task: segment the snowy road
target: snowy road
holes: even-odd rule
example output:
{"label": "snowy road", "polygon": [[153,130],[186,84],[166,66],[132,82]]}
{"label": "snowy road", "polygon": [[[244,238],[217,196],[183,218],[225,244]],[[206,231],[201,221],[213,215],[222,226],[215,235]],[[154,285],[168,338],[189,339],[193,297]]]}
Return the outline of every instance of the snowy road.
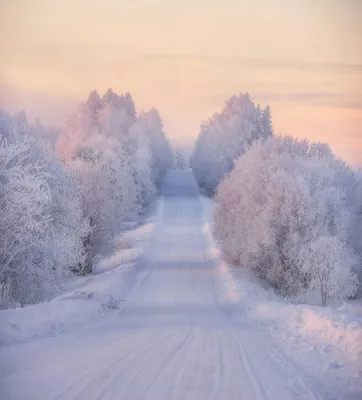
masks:
{"label": "snowy road", "polygon": [[243,320],[233,305],[220,299],[218,287],[218,259],[210,255],[210,243],[205,234],[202,207],[191,172],[171,172],[165,181],[163,206],[159,224],[152,237],[145,265],[137,272],[139,276],[120,310],[111,311],[108,315],[70,333],[7,346],[0,349],[0,398],[4,400],[17,399],[51,400],[56,399],[125,399],[129,400],[148,399],[162,400],[183,399],[245,399],[302,400],[341,398],[331,389],[319,382],[318,378],[297,367],[289,357],[283,354],[268,336]]}

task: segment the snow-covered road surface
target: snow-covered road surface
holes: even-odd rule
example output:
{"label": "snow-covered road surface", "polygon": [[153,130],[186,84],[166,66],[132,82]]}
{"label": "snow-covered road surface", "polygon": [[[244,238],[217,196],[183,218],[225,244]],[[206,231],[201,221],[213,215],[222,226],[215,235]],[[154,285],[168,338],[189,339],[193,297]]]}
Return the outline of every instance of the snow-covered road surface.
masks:
{"label": "snow-covered road surface", "polygon": [[142,399],[168,400],[177,399],[214,399],[237,400],[269,399],[273,400],[348,399],[345,395],[318,377],[297,366],[291,355],[284,354],[268,335],[243,319],[238,308],[220,296],[220,275],[218,271],[220,260],[210,252],[210,241],[205,233],[202,205],[191,172],[169,172],[165,182],[163,202],[159,223],[150,242],[145,264],[137,270],[138,277],[121,309],[112,311],[106,316],[68,333],[5,346],[0,349],[0,398],[4,400],[107,399],[137,400]]}

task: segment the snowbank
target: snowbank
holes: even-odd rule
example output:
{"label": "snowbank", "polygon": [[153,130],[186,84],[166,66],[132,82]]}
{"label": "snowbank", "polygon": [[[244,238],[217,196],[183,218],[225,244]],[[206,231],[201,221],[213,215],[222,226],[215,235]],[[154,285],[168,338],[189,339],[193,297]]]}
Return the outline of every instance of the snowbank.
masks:
{"label": "snowbank", "polygon": [[[360,305],[348,306],[350,312],[346,313],[346,305],[336,309],[326,309],[312,306],[283,304],[272,301],[256,303],[249,306],[246,316],[248,320],[258,323],[261,327],[265,328],[279,341],[289,342],[294,354],[298,353],[306,363],[311,364],[317,358],[319,362],[318,368],[322,371],[329,370],[338,379],[342,379],[347,385],[352,386],[353,391],[362,390],[362,318],[356,316],[352,309],[356,309],[356,314],[361,310]],[[308,354],[313,354],[313,360],[309,359]]]}
{"label": "snowbank", "polygon": [[76,289],[67,292],[47,303],[42,303],[22,308],[4,310],[0,312],[0,343],[7,343],[13,341],[23,341],[37,336],[52,335],[68,329],[73,329],[89,322],[109,311],[120,307],[121,303],[124,299],[124,292],[131,277],[134,272],[135,267],[133,263],[126,263],[113,268],[100,274],[97,272],[93,275],[82,278],[78,278],[72,284]]}
{"label": "snowbank", "polygon": [[81,300],[61,302],[53,301],[23,308],[15,309],[8,309],[1,312],[0,316],[1,320],[0,331],[0,343],[2,344],[14,341],[22,341],[32,337],[41,336],[47,334],[53,334],[62,330],[65,325],[69,325],[76,326],[92,319],[100,310],[100,304],[94,301],[88,302]]}
{"label": "snowbank", "polygon": [[218,290],[223,301],[234,304],[244,322],[255,325],[262,331],[272,336],[275,341],[281,343],[289,349],[305,367],[316,373],[327,372],[347,386],[354,393],[362,394],[362,301],[350,301],[341,306],[332,308],[324,308],[316,306],[290,304],[274,294],[273,290],[269,290],[245,268],[231,266],[222,261],[220,251],[212,235],[212,219],[213,201],[201,196],[205,217],[204,233],[210,241],[210,256],[220,259],[217,273],[222,286]]}

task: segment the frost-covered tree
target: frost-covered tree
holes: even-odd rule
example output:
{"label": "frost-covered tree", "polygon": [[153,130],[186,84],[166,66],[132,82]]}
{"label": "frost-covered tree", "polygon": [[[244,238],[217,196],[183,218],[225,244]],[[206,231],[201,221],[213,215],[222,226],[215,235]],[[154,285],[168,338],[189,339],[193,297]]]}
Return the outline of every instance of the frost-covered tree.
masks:
{"label": "frost-covered tree", "polygon": [[33,133],[33,134],[42,139],[43,146],[45,147],[47,151],[53,153],[56,148],[60,132],[59,129],[57,129],[51,126],[45,126],[41,123],[39,119],[35,119],[35,121],[31,125],[31,129]]}
{"label": "frost-covered tree", "polygon": [[[135,220],[142,207],[152,200],[164,174],[169,167],[169,163],[171,151],[162,125],[162,121],[156,109],[136,115],[134,104],[130,94],[118,95],[109,89],[102,98],[94,90],[85,103],[81,104],[66,125],[58,141],[58,154],[76,178],[81,188],[84,215],[91,221],[92,229],[86,241],[92,257],[100,253],[111,249],[113,240],[122,228],[124,222]],[[91,260],[87,264],[86,272],[91,271]]]}
{"label": "frost-covered tree", "polygon": [[98,113],[102,110],[103,106],[102,100],[101,99],[97,91],[93,90],[94,91],[90,92],[89,96],[85,104],[94,125],[96,125],[98,120]]}
{"label": "frost-covered tree", "polygon": [[135,184],[128,158],[120,147],[116,152],[113,147],[117,142],[111,141],[103,136],[103,143],[100,144],[101,134],[96,142],[91,143],[80,153],[78,158],[69,164],[70,170],[79,183],[82,195],[83,212],[90,219],[92,230],[88,239],[92,257],[112,249],[112,245],[116,234],[120,232],[123,222],[136,219],[140,208],[138,188]]}
{"label": "frost-covered tree", "polygon": [[[1,111],[0,116],[1,123],[0,140],[0,240],[0,281],[3,286],[7,286],[10,292],[7,297],[5,305],[5,300],[0,299],[3,307],[11,305],[11,301],[18,301],[17,295],[23,281],[27,281],[25,275],[28,269],[22,263],[32,248],[37,245],[38,235],[45,231],[49,217],[46,212],[47,206],[50,202],[50,193],[47,186],[46,177],[39,161],[34,163],[34,156],[37,150],[34,146],[34,139],[25,132],[18,132],[19,127],[10,116]],[[33,159],[29,162],[29,157]]]}
{"label": "frost-covered tree", "polygon": [[107,136],[112,136],[121,141],[126,137],[132,124],[136,121],[135,105],[131,96],[128,92],[124,95],[118,95],[110,89],[108,90],[102,99],[102,108],[98,110],[98,120],[101,131]]}
{"label": "frost-covered tree", "polygon": [[212,118],[202,124],[200,133],[195,145],[194,151],[191,160],[191,165],[196,178],[200,186],[210,195],[214,193],[218,185],[225,176],[230,173],[234,166],[234,161],[250,147],[255,141],[264,140],[273,135],[273,130],[271,122],[271,115],[269,106],[262,110],[252,102],[248,94],[239,94],[241,95],[231,97],[226,103],[221,113],[214,114]]}
{"label": "frost-covered tree", "polygon": [[52,153],[48,153],[33,130],[34,126],[29,125],[23,112],[12,117],[1,110],[0,115],[0,273],[0,286],[7,288],[6,303],[3,307],[18,303],[22,304],[33,303],[51,298],[67,280],[73,267],[84,260],[85,254],[82,238],[87,235],[89,227],[87,220],[83,218],[80,202],[80,194],[74,181],[59,163]]}
{"label": "frost-covered tree", "polygon": [[128,91],[125,95],[118,95],[110,88],[103,96],[102,100],[104,104],[110,104],[118,109],[123,109],[128,117],[130,121],[134,121],[136,118],[136,114],[135,105],[131,95]]}
{"label": "frost-covered tree", "polygon": [[[250,267],[266,280],[283,296],[305,298],[316,292],[316,283],[323,275],[323,299],[340,299],[352,295],[356,288],[355,281],[353,249],[350,243],[350,228],[353,215],[349,200],[351,170],[346,164],[334,156],[327,145],[296,140],[289,137],[273,137],[264,142],[255,143],[249,151],[240,157],[229,177],[220,184],[216,198],[217,204],[215,216],[215,224],[216,234],[221,243],[226,254],[237,263]],[[337,244],[335,253],[327,254],[333,243]],[[313,257],[323,263],[318,266],[312,261]],[[339,281],[338,288],[334,286]]]}
{"label": "frost-covered tree", "polygon": [[[146,141],[150,154],[149,158],[152,180],[158,186],[164,174],[171,165],[172,157],[171,148],[163,128],[162,120],[157,109],[153,108],[147,112],[143,111],[137,116],[132,98],[129,93],[120,96],[109,89],[101,100],[97,92],[92,92],[86,102],[81,104],[76,111],[69,119],[60,136],[57,147],[58,156],[63,160],[75,159],[78,155],[79,150],[84,148],[89,139],[100,134],[108,138],[116,139],[127,154],[132,155],[136,152],[134,143],[138,143],[143,149]],[[144,138],[135,140],[135,134]],[[133,138],[129,137],[132,130]]]}
{"label": "frost-covered tree", "polygon": [[142,205],[147,205],[154,197],[156,192],[156,188],[151,169],[152,155],[149,137],[146,135],[144,126],[141,120],[137,120],[131,127],[129,132],[127,144],[127,150],[130,158],[130,162],[133,169],[134,180],[138,188]]}
{"label": "frost-covered tree", "polygon": [[82,148],[85,141],[91,136],[97,134],[97,126],[94,121],[94,118],[86,104],[81,104],[74,113],[70,115],[64,127],[61,131],[57,144],[56,149],[58,156],[63,162],[67,162],[69,159],[73,159],[77,156],[77,152]]}
{"label": "frost-covered tree", "polygon": [[271,111],[269,106],[267,105],[265,109],[262,111],[261,116],[261,125],[263,133],[263,137],[266,138],[273,136],[274,134],[273,128],[271,120]]}
{"label": "frost-covered tree", "polygon": [[355,261],[351,255],[350,249],[336,237],[323,237],[318,238],[305,249],[303,264],[303,272],[307,274],[308,280],[308,296],[317,300],[322,306],[326,306],[330,300],[342,300],[355,294],[357,283],[357,276],[352,272]]}

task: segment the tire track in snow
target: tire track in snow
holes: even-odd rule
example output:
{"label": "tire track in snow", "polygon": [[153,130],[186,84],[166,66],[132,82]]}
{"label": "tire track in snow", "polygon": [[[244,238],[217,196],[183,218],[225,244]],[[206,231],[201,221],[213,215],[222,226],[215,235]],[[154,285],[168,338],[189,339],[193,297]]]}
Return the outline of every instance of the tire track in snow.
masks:
{"label": "tire track in snow", "polygon": [[[132,393],[132,399],[140,399],[144,394],[145,389],[144,386],[147,388],[164,367],[164,364],[171,361],[175,351],[187,341],[191,333],[189,329],[188,332],[181,342],[181,344],[178,340],[176,346],[167,347],[167,343],[158,338],[158,344],[153,346],[149,346],[148,352],[145,352],[143,356],[138,354],[138,357],[142,356],[143,363],[139,363],[139,358],[135,358],[131,364],[128,364],[129,369],[133,372],[123,384],[119,394],[120,398],[130,398],[130,394],[126,393]],[[171,344],[175,341],[173,333],[168,332],[168,340]],[[169,349],[165,353],[165,348]],[[142,376],[142,380],[138,379]]]}
{"label": "tire track in snow", "polygon": [[[136,360],[149,352],[150,348],[155,348],[151,345],[155,342],[161,338],[157,330],[154,330],[152,335],[148,335],[147,340],[140,341],[139,345],[127,358],[115,363],[112,374],[105,382],[103,378],[96,383],[91,383],[94,387],[89,387],[85,397],[83,392],[79,394],[81,394],[80,399],[103,399],[108,398],[110,393],[112,393],[112,388],[117,389],[119,385],[118,381],[121,381],[122,375],[128,373],[128,367],[132,366],[132,362]],[[92,394],[98,394],[94,397],[88,397]],[[122,368],[117,368],[118,364],[120,364]],[[127,359],[132,358],[129,360]]]}
{"label": "tire track in snow", "polygon": [[[75,366],[69,373],[67,380],[71,377],[77,377],[72,379],[72,383],[66,387],[64,391],[54,398],[56,400],[73,398],[74,399],[83,396],[83,392],[91,392],[83,398],[92,398],[91,396],[97,390],[104,385],[104,380],[98,379],[114,369],[118,364],[125,363],[129,357],[136,353],[141,346],[149,346],[152,341],[153,341],[158,334],[154,330],[153,335],[149,335],[147,343],[139,339],[136,345],[129,349],[117,359],[109,363],[108,364],[107,357],[102,364],[107,363],[105,369],[104,367],[101,371],[98,366],[94,364],[91,371],[87,370],[87,366],[83,362]],[[76,374],[85,370],[85,372],[80,376]],[[92,386],[98,386],[98,388],[89,388]],[[58,381],[57,387],[61,386]],[[98,383],[102,381],[102,384]]]}
{"label": "tire track in snow", "polygon": [[[165,378],[170,371],[172,371],[171,384],[171,388],[167,391],[170,392],[172,388],[172,380],[176,380],[178,375],[174,373],[179,374],[182,368],[175,368],[180,361],[187,359],[186,354],[190,352],[194,338],[195,334],[194,328],[190,326],[187,334],[183,341],[178,345],[176,349],[169,352],[169,355],[158,372],[156,379],[149,384],[145,389],[140,399],[150,398],[148,399],[155,398],[151,396],[147,397],[146,396],[148,393],[156,390],[156,392],[160,390],[159,388],[162,387],[165,381]],[[168,396],[163,398],[169,398]]]}

